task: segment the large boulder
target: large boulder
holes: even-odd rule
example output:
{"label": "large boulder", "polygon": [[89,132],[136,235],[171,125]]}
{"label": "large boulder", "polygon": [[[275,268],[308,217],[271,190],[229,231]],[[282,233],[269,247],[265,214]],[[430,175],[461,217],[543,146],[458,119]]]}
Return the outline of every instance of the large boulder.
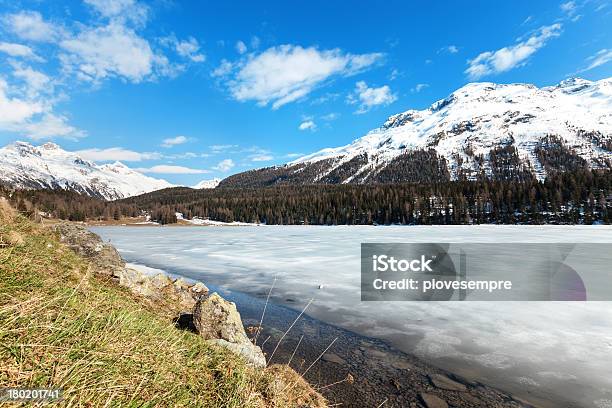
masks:
{"label": "large boulder", "polygon": [[199,299],[195,306],[193,314],[193,321],[197,331],[203,338],[211,342],[226,348],[231,351],[242,356],[247,362],[257,367],[265,367],[266,364],[264,355],[260,348],[256,346],[251,342],[246,334],[240,315],[237,310],[235,304],[224,299],[216,293],[214,293],[208,297]]}
{"label": "large boulder", "polygon": [[96,273],[116,277],[125,269],[125,263],[117,251],[111,244],[103,242],[99,236],[89,231],[83,226],[67,222],[63,222],[52,226],[53,230],[59,234],[60,240],[78,254],[89,260]]}
{"label": "large boulder", "polygon": [[147,298],[164,306],[177,316],[183,313],[192,313],[198,299],[208,293],[208,288],[200,282],[193,284],[188,284],[181,278],[174,280],[167,275],[162,273],[151,276],[132,268],[124,268],[118,275],[120,285],[127,287],[133,292],[139,295]]}

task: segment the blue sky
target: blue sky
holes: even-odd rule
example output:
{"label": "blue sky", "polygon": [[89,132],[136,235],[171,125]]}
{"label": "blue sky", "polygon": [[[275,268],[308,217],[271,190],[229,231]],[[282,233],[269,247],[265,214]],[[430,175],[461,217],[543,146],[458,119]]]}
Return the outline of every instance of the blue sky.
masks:
{"label": "blue sky", "polygon": [[415,108],[422,109],[471,81],[528,82],[541,86],[554,84],[572,75],[594,80],[612,76],[612,3],[602,0],[492,2],[488,1],[390,2],[359,1],[225,2],[156,0],[149,2],[132,0],[36,1],[0,0],[0,145],[21,139],[39,143],[52,140],[68,150],[82,151],[83,157],[101,162],[119,160],[150,175],[186,185],[256,167],[283,163],[321,148],[346,144],[382,124],[389,115]]}

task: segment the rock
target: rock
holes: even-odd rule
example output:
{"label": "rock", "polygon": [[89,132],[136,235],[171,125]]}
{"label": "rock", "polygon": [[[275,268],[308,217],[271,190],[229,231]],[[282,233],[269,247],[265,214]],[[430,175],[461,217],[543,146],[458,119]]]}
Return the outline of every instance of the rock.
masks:
{"label": "rock", "polygon": [[232,343],[222,339],[213,339],[206,342],[218,345],[227,349],[235,354],[240,355],[247,363],[259,368],[266,368],[266,362],[265,357],[260,347],[256,346],[250,342],[242,343]]}
{"label": "rock", "polygon": [[451,391],[466,391],[467,389],[465,385],[457,382],[443,375],[439,374],[428,375],[431,380],[432,384],[438,388]]}
{"label": "rock", "polygon": [[186,290],[190,287],[189,286],[185,281],[183,278],[177,278],[173,283],[173,284],[177,290]]}
{"label": "rock", "polygon": [[173,285],[173,281],[172,280],[168,275],[162,273],[158,273],[160,274],[154,275],[151,279],[150,277],[151,284],[155,287],[159,289],[163,289],[168,287],[169,286]]}
{"label": "rock", "polygon": [[127,287],[135,293],[142,296],[150,298],[158,298],[160,295],[159,289],[153,285],[149,277],[143,273],[135,269],[129,268],[125,268],[118,273],[119,281],[120,285]]}
{"label": "rock", "polygon": [[182,313],[191,313],[196,303],[195,295],[187,289],[181,289],[180,286],[174,284],[171,278],[163,274],[159,274],[152,277],[140,271],[130,268],[124,268],[122,271],[118,272],[119,284],[128,288],[133,292],[139,295],[147,298],[164,306],[171,312],[177,316]]}
{"label": "rock", "polygon": [[198,295],[204,295],[208,294],[209,290],[202,282],[198,282],[194,284],[190,289],[192,292]]}
{"label": "rock", "polygon": [[235,304],[224,299],[216,293],[214,293],[206,298],[198,301],[194,309],[194,323],[200,335],[206,339],[222,339],[232,343],[241,343],[250,342],[247,336],[242,323],[241,318],[236,308]]}
{"label": "rock", "polygon": [[246,334],[241,318],[236,308],[235,304],[224,299],[216,293],[214,293],[206,298],[200,298],[195,305],[193,315],[193,321],[197,331],[203,338],[223,347],[241,356],[249,363],[257,367],[266,367],[265,357],[259,347],[253,345]]}
{"label": "rock", "polygon": [[[196,299],[193,293],[188,290],[178,289],[175,286],[175,301],[178,307],[182,313],[192,312],[196,304]],[[171,294],[171,298],[173,297]]]}
{"label": "rock", "polygon": [[421,399],[427,408],[448,408],[448,404],[444,400],[437,396],[433,394],[425,393],[421,393],[420,396]]}
{"label": "rock", "polygon": [[343,365],[347,363],[344,359],[333,353],[326,353],[320,358],[324,361]]}
{"label": "rock", "polygon": [[60,235],[60,240],[78,254],[89,260],[94,269],[94,272],[111,276],[118,277],[125,267],[125,263],[117,251],[112,245],[103,242],[99,236],[89,231],[84,226],[63,222],[52,226],[52,229]]}
{"label": "rock", "polygon": [[397,369],[400,370],[409,370],[413,369],[413,367],[410,363],[400,360],[396,360],[391,363],[392,367]]}
{"label": "rock", "polygon": [[367,354],[374,358],[381,360],[385,360],[385,361],[389,358],[389,354],[383,351],[374,348],[370,348],[368,349],[367,350]]}

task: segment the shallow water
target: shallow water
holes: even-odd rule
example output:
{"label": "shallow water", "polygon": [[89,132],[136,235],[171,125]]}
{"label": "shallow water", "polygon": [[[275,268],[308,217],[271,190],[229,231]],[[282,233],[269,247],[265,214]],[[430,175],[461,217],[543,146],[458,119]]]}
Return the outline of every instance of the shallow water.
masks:
{"label": "shallow water", "polygon": [[402,351],[418,355],[428,362],[546,405],[558,399],[574,401],[576,406],[605,408],[612,407],[612,302],[360,302],[360,243],[368,242],[612,242],[612,228],[608,226],[481,226],[357,227],[268,226],[264,227],[97,227],[92,230],[113,243],[126,260],[227,288],[261,296],[266,294],[275,280],[273,294],[278,302],[300,309],[313,297],[314,301],[307,311],[313,317],[365,335],[386,340]]}

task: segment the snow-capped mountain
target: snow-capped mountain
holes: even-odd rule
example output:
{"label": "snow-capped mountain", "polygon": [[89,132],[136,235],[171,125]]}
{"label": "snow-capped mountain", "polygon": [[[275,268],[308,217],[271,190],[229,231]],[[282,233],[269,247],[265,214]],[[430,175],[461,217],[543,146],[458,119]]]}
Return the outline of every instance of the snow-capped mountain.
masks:
{"label": "snow-capped mountain", "polygon": [[612,159],[612,77],[595,82],[573,77],[554,86],[541,88],[528,84],[469,83],[424,110],[411,110],[392,116],[381,126],[346,146],[325,149],[298,159],[283,166],[273,167],[237,174],[222,181],[221,186],[260,185],[299,183],[354,183],[444,180],[462,178],[472,179],[482,175],[495,178],[517,178],[535,175],[541,179],[552,171],[573,169],[577,167],[610,168]]}
{"label": "snow-capped mountain", "polygon": [[174,186],[167,181],[146,176],[129,168],[120,162],[109,164],[98,165],[90,161],[84,160],[75,153],[66,151],[53,143],[46,143],[40,146],[34,146],[26,142],[15,142],[0,149],[0,182],[17,188],[34,189],[60,189],[70,190],[96,197],[111,200],[127,197]]}
{"label": "snow-capped mountain", "polygon": [[192,188],[197,189],[209,189],[216,188],[222,180],[219,178],[213,178],[215,179],[203,180],[201,181],[192,187]]}

